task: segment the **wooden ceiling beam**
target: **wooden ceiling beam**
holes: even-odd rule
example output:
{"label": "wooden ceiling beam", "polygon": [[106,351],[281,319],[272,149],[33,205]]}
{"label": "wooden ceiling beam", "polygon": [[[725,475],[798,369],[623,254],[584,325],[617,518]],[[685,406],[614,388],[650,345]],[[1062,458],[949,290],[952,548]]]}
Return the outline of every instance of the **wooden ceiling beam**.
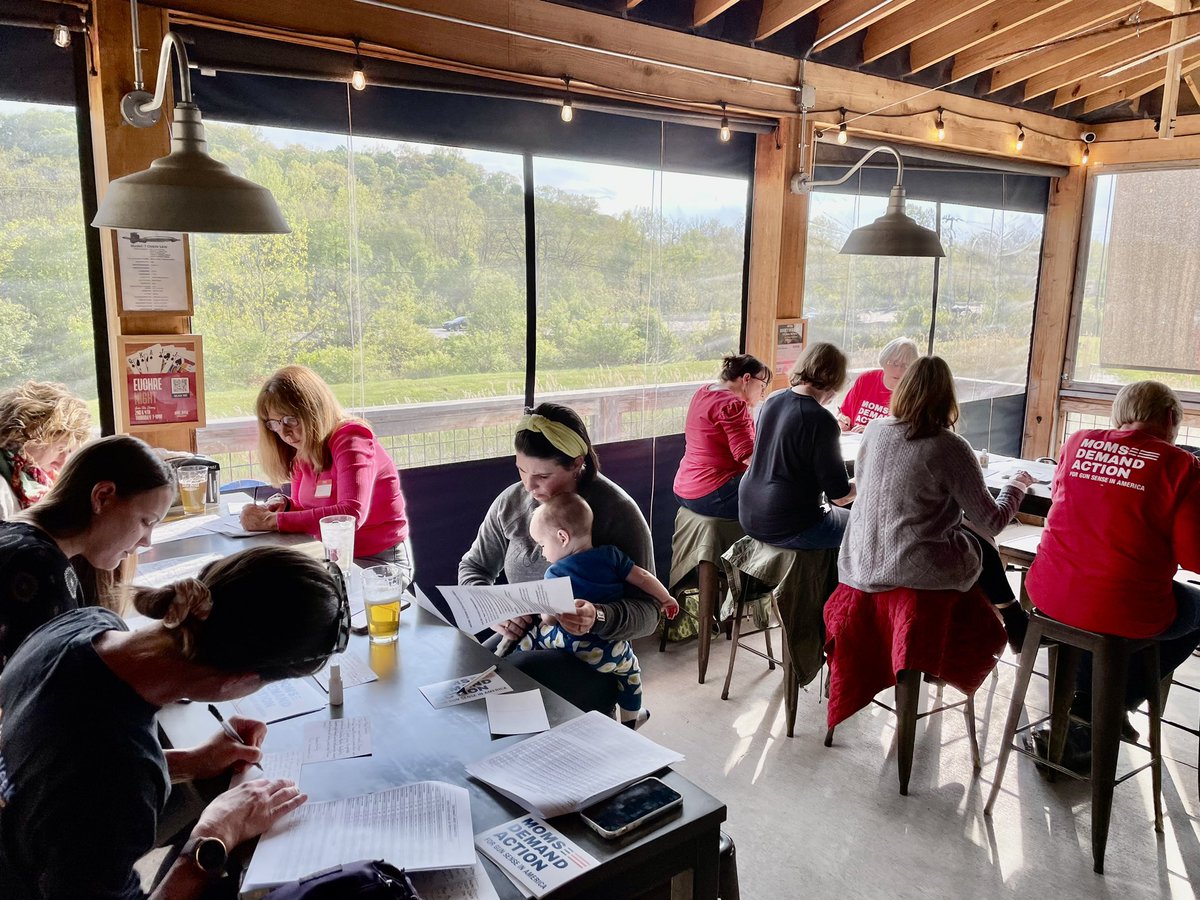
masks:
{"label": "wooden ceiling beam", "polygon": [[1027,48],[1062,38],[1121,18],[1130,5],[1129,0],[1090,0],[1084,3],[1073,3],[1027,20],[1003,33],[988,37],[970,48],[955,54],[952,75],[955,80],[964,79],[1017,58]]}
{"label": "wooden ceiling beam", "polygon": [[[714,19],[725,12],[740,0],[696,0],[694,8],[694,26],[699,27]],[[635,0],[636,3],[642,0]]]}
{"label": "wooden ceiling beam", "polygon": [[[1079,81],[1111,71],[1126,62],[1165,47],[1170,42],[1170,28],[1159,27],[1091,54],[1083,58],[1040,74],[1026,81],[1024,97],[1029,100]],[[1200,21],[1194,21],[1186,26],[1189,34],[1200,34]]]}
{"label": "wooden ceiling beam", "polygon": [[760,41],[787,27],[797,20],[802,19],[823,4],[826,0],[763,0],[762,12],[758,18],[758,32],[753,39]]}
{"label": "wooden ceiling beam", "polygon": [[[1183,74],[1182,65],[1183,54],[1186,48],[1177,45],[1184,40],[1188,30],[1188,22],[1184,19],[1174,19],[1171,24],[1170,35],[1170,49],[1167,55],[1164,77],[1164,91],[1161,104],[1159,138],[1164,140],[1173,138],[1175,131],[1175,123],[1181,78]],[[1190,0],[1175,0],[1174,13],[1179,14],[1190,10]]]}
{"label": "wooden ceiling beam", "polygon": [[[1088,55],[1137,36],[1135,28],[1123,31],[1102,33],[1079,38],[1063,44],[1034,52],[995,67],[992,72],[989,91],[997,91],[1025,81],[1040,74],[1083,58]],[[1143,34],[1153,33],[1157,28],[1143,29]],[[1137,4],[1127,7],[1126,12],[1136,8]]]}
{"label": "wooden ceiling beam", "polygon": [[[1183,79],[1196,104],[1200,107],[1200,89],[1193,75],[1189,73],[1184,75]],[[1176,122],[1178,123],[1179,119],[1177,115]]]}
{"label": "wooden ceiling beam", "polygon": [[946,28],[987,5],[990,0],[917,0],[898,16],[890,16],[869,28],[864,41],[864,63],[869,63],[910,44],[942,28]]}
{"label": "wooden ceiling beam", "polygon": [[959,55],[981,43],[1005,34],[1025,24],[1042,18],[1054,11],[1066,6],[1072,0],[999,0],[981,8],[976,14],[963,18],[913,42],[910,48],[910,71],[915,73],[953,56]]}
{"label": "wooden ceiling beam", "polygon": [[[1160,63],[1153,71],[1140,73],[1134,77],[1112,86],[1105,85],[1104,89],[1092,92],[1086,96],[1083,109],[1085,115],[1101,110],[1126,100],[1133,100],[1164,85],[1164,70]],[[1200,52],[1190,48],[1184,48],[1185,52],[1191,51],[1191,55],[1185,55],[1180,66],[1181,75],[1200,67]],[[1118,76],[1117,80],[1140,71],[1135,69]]]}
{"label": "wooden ceiling beam", "polygon": [[818,28],[814,45],[818,51],[848,38],[899,12],[912,4],[915,0],[830,0],[818,10]]}

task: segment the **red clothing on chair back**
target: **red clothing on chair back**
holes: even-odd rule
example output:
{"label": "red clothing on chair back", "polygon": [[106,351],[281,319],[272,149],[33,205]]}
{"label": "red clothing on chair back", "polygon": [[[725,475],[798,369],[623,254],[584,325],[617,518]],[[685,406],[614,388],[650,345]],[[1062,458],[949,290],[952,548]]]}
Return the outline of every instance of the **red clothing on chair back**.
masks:
{"label": "red clothing on chair back", "polygon": [[1074,432],[1063,447],[1053,485],[1051,511],[1026,583],[1032,602],[1047,615],[1074,627],[1130,638],[1153,637],[1171,625],[1178,613],[1171,585],[1179,564],[1191,570],[1200,567],[1200,464],[1191,454],[1139,429],[1097,429]]}

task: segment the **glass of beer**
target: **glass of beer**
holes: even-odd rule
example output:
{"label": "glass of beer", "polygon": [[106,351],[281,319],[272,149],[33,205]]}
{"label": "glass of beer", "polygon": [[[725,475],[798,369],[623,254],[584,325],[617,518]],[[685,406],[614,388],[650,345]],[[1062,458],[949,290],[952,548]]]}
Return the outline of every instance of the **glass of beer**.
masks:
{"label": "glass of beer", "polygon": [[382,564],[363,569],[363,597],[368,626],[369,639],[371,643],[388,644],[397,641],[400,615],[401,601],[404,585],[400,568],[390,564]]}
{"label": "glass of beer", "polygon": [[208,484],[208,468],[204,466],[182,466],[177,471],[177,479],[180,497],[185,514],[202,514],[205,510],[205,500]]}
{"label": "glass of beer", "polygon": [[353,559],[355,529],[356,523],[355,517],[348,515],[325,516],[319,520],[320,533],[327,559],[336,563],[349,583],[350,571]]}

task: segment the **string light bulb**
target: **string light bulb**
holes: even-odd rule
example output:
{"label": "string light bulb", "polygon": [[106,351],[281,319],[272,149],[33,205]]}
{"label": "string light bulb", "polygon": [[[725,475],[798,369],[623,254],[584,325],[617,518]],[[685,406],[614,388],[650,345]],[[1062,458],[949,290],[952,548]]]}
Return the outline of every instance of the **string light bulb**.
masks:
{"label": "string light bulb", "polygon": [[944,141],[946,132],[944,119],[943,116],[944,110],[939,107],[937,111],[937,117],[935,122],[935,126],[937,134],[937,139],[940,141]]}
{"label": "string light bulb", "polygon": [[1025,133],[1022,125],[1018,122],[1018,135],[1016,141],[1015,148],[1017,153],[1022,152],[1025,140]]}
{"label": "string light bulb", "polygon": [[561,120],[565,123],[573,122],[574,112],[572,101],[569,92],[570,84],[570,80],[569,76],[562,76],[567,90],[567,94],[563,101],[560,113]]}
{"label": "string light bulb", "polygon": [[65,49],[70,46],[72,38],[71,33],[66,24],[60,21],[53,27],[53,42],[59,48]]}
{"label": "string light bulb", "polygon": [[351,84],[354,89],[358,91],[363,91],[367,85],[367,81],[365,73],[363,60],[359,52],[359,40],[356,38],[354,42],[355,51],[354,66],[351,77]]}
{"label": "string light bulb", "polygon": [[728,143],[731,139],[731,131],[728,118],[725,113],[726,109],[726,103],[722,101],[721,106],[723,114],[720,123],[719,138],[721,142]]}
{"label": "string light bulb", "polygon": [[846,108],[840,109],[841,119],[838,129],[837,142],[842,145],[846,144],[848,140],[848,133],[846,119]]}

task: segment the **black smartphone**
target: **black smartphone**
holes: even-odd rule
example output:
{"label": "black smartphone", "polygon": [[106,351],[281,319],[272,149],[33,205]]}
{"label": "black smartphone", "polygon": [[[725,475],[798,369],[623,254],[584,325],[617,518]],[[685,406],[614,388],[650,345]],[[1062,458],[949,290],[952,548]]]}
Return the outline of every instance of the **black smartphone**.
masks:
{"label": "black smartphone", "polygon": [[604,838],[616,838],[629,832],[650,820],[682,805],[682,795],[657,778],[651,777],[638,782],[612,797],[584,809],[581,813],[584,822]]}

